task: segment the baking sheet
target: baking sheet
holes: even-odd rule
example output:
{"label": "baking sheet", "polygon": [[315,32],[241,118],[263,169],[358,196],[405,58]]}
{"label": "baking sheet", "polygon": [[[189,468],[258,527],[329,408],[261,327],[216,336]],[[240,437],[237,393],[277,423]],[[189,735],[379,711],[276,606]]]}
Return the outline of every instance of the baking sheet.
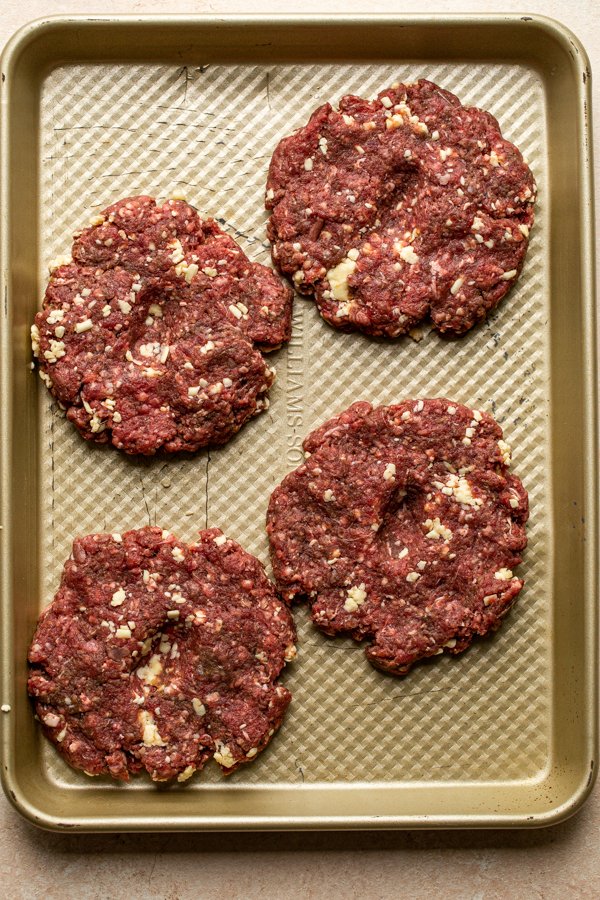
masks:
{"label": "baking sheet", "polygon": [[[56,65],[43,80],[40,101],[38,193],[39,209],[38,298],[43,296],[48,260],[69,250],[72,234],[98,210],[124,196],[145,192],[163,199],[179,191],[205,214],[215,216],[253,260],[269,264],[263,196],[268,160],[279,139],[304,123],[316,105],[351,92],[370,97],[392,82],[427,77],[456,93],[465,104],[485,107],[499,119],[504,136],[518,144],[536,177],[540,193],[529,252],[519,283],[485,323],[455,342],[430,333],[418,344],[408,338],[387,342],[335,332],[321,320],[312,302],[296,297],[293,336],[289,346],[271,355],[278,374],[269,411],[248,424],[229,445],[187,458],[135,459],[83,442],[39,382],[37,386],[40,496],[39,609],[51,601],[74,535],[157,524],[190,541],[200,528],[216,525],[268,564],[264,519],[270,491],[301,460],[300,441],[314,426],[359,398],[381,405],[407,398],[444,396],[493,413],[513,448],[513,468],[530,494],[529,544],[520,573],[527,582],[516,606],[495,638],[478,642],[463,655],[417,666],[404,680],[377,673],[364,659],[362,648],[348,639],[328,639],[312,626],[304,609],[297,609],[299,658],[283,674],[294,698],[281,731],[255,763],[236,772],[224,783],[213,765],[182,787],[160,789],[179,796],[181,817],[202,817],[201,799],[215,789],[232,799],[246,788],[276,798],[276,787],[415,786],[424,791],[439,786],[489,789],[481,811],[493,816],[493,786],[542,784],[553,761],[553,648],[555,621],[555,521],[551,418],[553,366],[549,326],[551,298],[548,111],[544,79],[536,67],[526,63],[415,60],[265,64],[206,63],[200,52],[184,64],[105,62]],[[102,797],[101,817],[124,788],[106,779],[87,780],[66,765],[37,730],[31,755],[48,788],[64,798],[82,793]],[[158,790],[142,777],[125,789],[142,797]]]}

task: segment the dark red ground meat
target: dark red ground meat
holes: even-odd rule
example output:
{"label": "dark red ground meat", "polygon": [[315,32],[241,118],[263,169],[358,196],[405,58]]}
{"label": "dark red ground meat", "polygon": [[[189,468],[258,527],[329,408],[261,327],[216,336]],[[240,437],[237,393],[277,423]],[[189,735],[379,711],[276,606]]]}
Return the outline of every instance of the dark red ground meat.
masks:
{"label": "dark red ground meat", "polygon": [[526,253],[536,191],[534,180],[517,147],[502,138],[497,120],[485,110],[463,107],[457,97],[427,80],[394,85],[371,102],[351,95],[341,99],[338,110],[326,104],[315,111],[307,125],[280,142],[273,156],[268,175],[266,205],[271,212],[267,233],[273,245],[273,258],[282,273],[291,276],[298,291],[313,296],[324,319],[336,328],[392,337],[406,333],[427,316],[440,332],[463,334],[495,307],[518,278]]}
{"label": "dark red ground meat", "polygon": [[94,534],[76,540],[54,600],[42,613],[28,656],[31,667],[28,688],[45,733],[71,765],[91,775],[109,774],[124,781],[131,774],[145,769],[154,781],[186,780],[213,756],[226,774],[255,758],[279,727],[292,695],[276,680],[286,662],[295,657],[293,621],[285,605],[279,599],[260,562],[216,529],[202,531],[198,543],[186,545],[160,529],[148,527],[118,535]]}
{"label": "dark red ground meat", "polygon": [[275,376],[257,348],[273,349],[291,337],[291,292],[270,269],[249,261],[237,244],[210,219],[204,220],[184,201],[171,200],[158,207],[150,196],[121,200],[96,217],[93,225],[74,237],[73,260],[54,269],[32,331],[34,353],[39,359],[40,375],[85,439],[111,444],[128,453],[193,451],[206,445],[226,443],[250,418],[268,406],[267,392]]}
{"label": "dark red ground meat", "polygon": [[308,598],[314,623],[328,635],[344,634],[371,641],[365,653],[373,665],[392,674],[404,674],[417,659],[447,652],[457,655],[476,637],[496,630],[524,584],[512,573],[526,544],[527,495],[519,479],[507,472],[511,452],[492,416],[444,399],[406,401],[395,406],[374,408],[367,402],[354,403],[348,410],[325,423],[305,439],[306,462],[287,476],[272,494],[266,520],[276,581],[286,600]]}

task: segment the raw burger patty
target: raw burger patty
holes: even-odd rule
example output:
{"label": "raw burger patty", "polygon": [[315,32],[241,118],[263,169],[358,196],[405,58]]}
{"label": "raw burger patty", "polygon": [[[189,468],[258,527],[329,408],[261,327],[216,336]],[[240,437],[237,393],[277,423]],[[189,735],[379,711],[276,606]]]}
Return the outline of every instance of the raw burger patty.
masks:
{"label": "raw burger patty", "polygon": [[41,377],[85,439],[111,444],[128,453],[154,454],[157,450],[172,452],[225,443],[251,418],[269,405],[266,394],[275,376],[257,348],[273,349],[290,338],[292,292],[269,268],[249,261],[237,244],[210,219],[204,220],[185,202],[171,199],[158,207],[152,197],[140,196],[119,201],[94,218],[93,224],[74,237],[73,260],[55,267],[32,331],[33,353],[39,358]]}
{"label": "raw burger patty", "polygon": [[316,110],[307,125],[279,143],[271,160],[265,205],[272,211],[267,231],[273,246],[273,260],[303,294],[313,294],[322,317],[336,328],[392,337],[407,332],[428,315],[438,331],[463,334],[495,307],[517,279],[524,260],[534,216],[535,182],[517,147],[502,138],[496,118],[481,109],[463,107],[457,97],[425,79],[412,84],[395,84],[371,102],[351,95],[343,97],[336,111],[328,103]]}
{"label": "raw burger patty", "polygon": [[145,769],[154,781],[186,780],[213,756],[226,774],[255,758],[279,727],[292,695],[276,679],[287,661],[295,656],[293,623],[287,608],[279,599],[260,562],[215,529],[202,531],[198,543],[186,545],[160,529],[147,527],[120,535],[94,534],[76,540],[54,600],[42,614],[28,655],[31,666],[28,686],[45,733],[70,764],[92,776],[106,773],[125,781],[130,774]]}
{"label": "raw burger patty", "polygon": [[455,655],[465,649],[475,637],[496,630],[524,584],[512,573],[526,544],[527,495],[519,479],[507,473],[511,452],[492,416],[444,399],[406,401],[396,406],[374,408],[367,402],[354,403],[347,411],[325,423],[304,441],[307,461],[283,480],[270,499],[267,525],[276,580],[286,600],[308,597],[315,624],[329,635],[346,634],[358,640],[370,639],[365,655],[374,666],[394,674],[404,674],[416,660],[447,651]]}

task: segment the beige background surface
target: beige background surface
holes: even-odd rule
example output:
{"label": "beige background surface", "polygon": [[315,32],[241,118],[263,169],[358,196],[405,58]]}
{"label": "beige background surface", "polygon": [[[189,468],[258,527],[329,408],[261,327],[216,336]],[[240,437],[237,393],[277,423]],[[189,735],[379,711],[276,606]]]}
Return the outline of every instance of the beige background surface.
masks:
{"label": "beige background surface", "polygon": [[[600,897],[600,851],[598,845],[600,793],[596,791],[580,814],[561,826],[534,832],[373,833],[333,834],[61,836],[43,833],[28,825],[0,797],[0,896],[10,898],[162,898],[172,900],[195,897],[275,898],[290,894],[305,897],[351,898],[424,897],[434,896],[476,898],[531,897]],[[579,36],[588,50],[595,75],[600,61],[600,5],[592,0],[583,2],[506,0],[499,4],[463,0],[410,3],[306,0],[302,3],[248,2],[197,2],[178,0],[168,10],[187,13],[256,12],[380,12],[429,13],[510,11],[545,14],[560,19]],[[0,24],[0,45],[24,22],[46,14],[110,12],[166,12],[164,0],[148,0],[129,3],[112,0],[45,2],[38,0],[3,0]],[[595,146],[600,146],[600,120],[596,111]]]}

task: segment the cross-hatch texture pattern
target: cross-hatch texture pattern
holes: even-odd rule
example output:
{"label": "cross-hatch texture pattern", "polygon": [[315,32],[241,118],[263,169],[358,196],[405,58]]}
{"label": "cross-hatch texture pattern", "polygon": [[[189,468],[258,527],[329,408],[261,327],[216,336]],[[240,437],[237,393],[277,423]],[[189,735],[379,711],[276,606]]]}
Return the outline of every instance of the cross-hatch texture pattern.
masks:
{"label": "cross-hatch texture pattern", "polygon": [[[93,66],[59,68],[48,77],[42,99],[42,259],[40,297],[47,277],[46,261],[70,249],[71,234],[99,209],[128,194],[147,193],[164,198],[179,190],[205,214],[215,216],[253,259],[269,264],[263,197],[269,157],[280,138],[304,123],[315,106],[349,92],[370,96],[394,81],[426,77],[455,92],[464,103],[485,107],[499,119],[504,135],[519,146],[538,180],[539,197],[529,253],[519,284],[486,323],[458,341],[446,341],[432,332],[418,344],[407,338],[392,343],[333,332],[320,318],[311,302],[296,298],[292,344],[270,357],[279,371],[270,410],[253,421],[227,446],[189,459],[129,459],[112,449],[89,447],[64,419],[39,383],[44,483],[44,605],[51,600],[74,535],[103,530],[114,531],[156,523],[189,541],[205,525],[216,525],[266,562],[268,557],[264,518],[270,490],[300,461],[299,442],[314,426],[359,398],[386,405],[408,397],[444,396],[494,413],[514,451],[514,469],[529,490],[532,513],[525,562],[519,570],[527,582],[515,608],[494,640],[478,643],[463,656],[420,666],[402,681],[377,673],[365,661],[362,648],[345,639],[328,640],[308,622],[305,610],[298,610],[299,656],[283,679],[295,697],[280,733],[257,763],[232,776],[229,785],[301,782],[499,780],[533,777],[546,763],[549,734],[550,527],[547,483],[549,402],[545,324],[547,317],[545,108],[538,76],[524,68],[499,65],[399,65],[241,67]],[[44,762],[57,785],[81,784],[80,778],[44,746]],[[217,772],[207,771],[187,791],[221,779]],[[152,790],[142,778],[131,790]]]}

